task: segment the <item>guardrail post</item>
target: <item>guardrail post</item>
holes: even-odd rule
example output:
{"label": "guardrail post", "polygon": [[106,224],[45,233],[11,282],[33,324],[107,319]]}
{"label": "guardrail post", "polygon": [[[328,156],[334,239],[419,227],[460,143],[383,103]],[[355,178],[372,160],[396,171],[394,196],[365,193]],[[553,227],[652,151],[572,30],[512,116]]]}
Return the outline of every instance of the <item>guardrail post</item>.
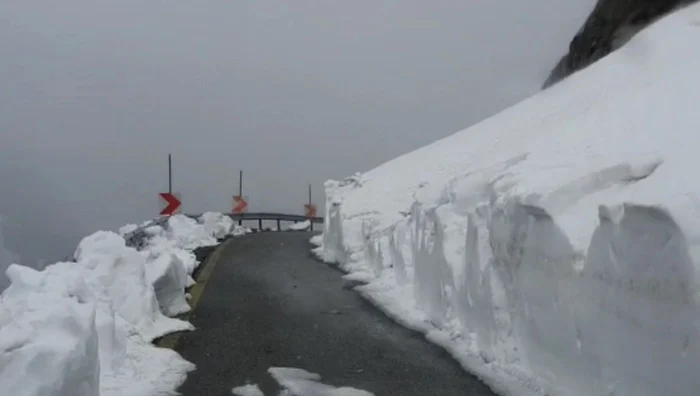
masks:
{"label": "guardrail post", "polygon": [[281,231],[281,221],[278,217],[277,222],[277,230],[280,231]]}
{"label": "guardrail post", "polygon": [[259,221],[259,230],[262,231],[263,231],[263,221],[262,219],[258,219]]}

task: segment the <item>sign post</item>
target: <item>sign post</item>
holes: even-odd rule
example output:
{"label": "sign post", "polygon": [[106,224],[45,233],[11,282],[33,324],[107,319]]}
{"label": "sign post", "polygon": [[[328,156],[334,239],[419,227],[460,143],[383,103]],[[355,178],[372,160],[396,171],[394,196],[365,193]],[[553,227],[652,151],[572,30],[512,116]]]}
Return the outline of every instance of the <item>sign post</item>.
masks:
{"label": "sign post", "polygon": [[312,204],[312,197],[311,184],[309,184],[308,189],[308,203],[304,205],[305,215],[309,219],[310,223],[310,228],[313,232],[313,218],[316,217],[317,213],[317,209],[316,205]]}
{"label": "sign post", "polygon": [[238,195],[234,195],[233,198],[234,202],[233,213],[236,214],[241,214],[246,212],[247,211],[247,207],[248,205],[246,197],[245,197]]}
{"label": "sign post", "polygon": [[[241,214],[246,212],[248,204],[247,201],[247,197],[243,197],[243,172],[241,169],[239,172],[239,184],[238,195],[233,195],[233,208],[232,212],[235,214]],[[239,226],[242,226],[242,218],[239,221]]]}
{"label": "sign post", "polygon": [[178,197],[175,196],[172,191],[172,155],[168,154],[168,193],[159,193],[160,197],[166,201],[167,205],[159,214],[162,215],[169,216],[177,212],[181,205],[181,202]]}

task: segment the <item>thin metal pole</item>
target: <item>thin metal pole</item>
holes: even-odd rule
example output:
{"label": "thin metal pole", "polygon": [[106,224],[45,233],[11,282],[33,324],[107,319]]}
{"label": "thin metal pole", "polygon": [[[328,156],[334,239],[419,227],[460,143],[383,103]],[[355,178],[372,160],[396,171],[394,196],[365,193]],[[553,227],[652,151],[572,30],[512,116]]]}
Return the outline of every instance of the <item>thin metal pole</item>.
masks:
{"label": "thin metal pole", "polygon": [[[243,194],[243,170],[240,170],[239,173],[239,196],[242,200]],[[242,227],[242,215],[238,222],[240,227],[241,225]]]}
{"label": "thin metal pole", "polygon": [[168,156],[168,190],[171,195],[172,193],[172,156],[170,153]]}
{"label": "thin metal pole", "polygon": [[[309,207],[310,208],[312,204],[312,188],[311,184],[309,184],[308,189]],[[313,231],[314,231],[314,226],[313,219],[311,218],[309,218],[310,224],[310,230]]]}

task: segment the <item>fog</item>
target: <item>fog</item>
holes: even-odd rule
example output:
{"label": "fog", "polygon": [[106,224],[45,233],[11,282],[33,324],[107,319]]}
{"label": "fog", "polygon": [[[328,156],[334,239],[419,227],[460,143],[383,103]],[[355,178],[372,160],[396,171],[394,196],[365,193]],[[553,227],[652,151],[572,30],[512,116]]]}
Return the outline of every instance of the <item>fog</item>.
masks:
{"label": "fog", "polygon": [[301,213],[309,182],[313,187],[313,200],[323,203],[322,181],[362,171],[464,128],[536,92],[593,5],[594,0],[507,0],[498,2],[467,0],[316,0],[212,0],[208,1],[154,0],[67,0],[59,2],[36,0],[4,0],[0,4],[0,204],[5,249],[0,249],[0,265],[15,261],[34,266],[59,260],[70,254],[81,237],[100,229],[113,229],[130,222],[141,222],[158,214],[163,205],[157,194],[167,190],[167,154],[173,153],[174,190],[183,197],[183,212],[228,211],[237,186],[238,170],[244,169],[244,195],[250,196],[250,210]]}

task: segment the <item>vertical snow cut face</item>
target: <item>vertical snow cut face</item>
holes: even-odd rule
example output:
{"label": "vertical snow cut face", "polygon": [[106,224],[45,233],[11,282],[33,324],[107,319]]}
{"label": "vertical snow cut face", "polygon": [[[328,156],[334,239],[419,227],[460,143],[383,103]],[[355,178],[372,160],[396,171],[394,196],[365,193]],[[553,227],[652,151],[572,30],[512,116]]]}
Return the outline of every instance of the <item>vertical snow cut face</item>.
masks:
{"label": "vertical snow cut face", "polygon": [[150,396],[156,394],[172,394],[194,367],[172,350],[154,347],[151,343],[155,338],[171,332],[194,329],[190,323],[170,317],[189,310],[185,297],[185,290],[198,263],[191,250],[197,247],[216,244],[218,239],[241,233],[228,216],[208,212],[197,221],[179,215],[171,217],[166,227],[152,226],[146,230],[147,239],[141,251],[126,246],[124,235],[134,230],[133,226],[124,227],[119,233],[100,231],[83,239],[74,253],[75,262],[61,262],[50,265],[41,271],[14,264],[5,273],[12,284],[0,294],[0,389],[13,395],[24,396],[72,395],[79,396]]}
{"label": "vertical snow cut face", "polygon": [[429,339],[445,347],[468,369],[505,395],[602,395],[633,396],[697,393],[700,383],[696,368],[700,365],[698,285],[697,271],[700,259],[700,188],[693,171],[700,166],[696,147],[700,147],[700,116],[694,107],[700,100],[700,50],[700,5],[693,5],[658,21],[608,57],[543,92],[472,127],[344,181],[326,183],[327,209],[322,245],[314,250],[321,258],[369,278],[356,289],[401,323],[425,332]]}

